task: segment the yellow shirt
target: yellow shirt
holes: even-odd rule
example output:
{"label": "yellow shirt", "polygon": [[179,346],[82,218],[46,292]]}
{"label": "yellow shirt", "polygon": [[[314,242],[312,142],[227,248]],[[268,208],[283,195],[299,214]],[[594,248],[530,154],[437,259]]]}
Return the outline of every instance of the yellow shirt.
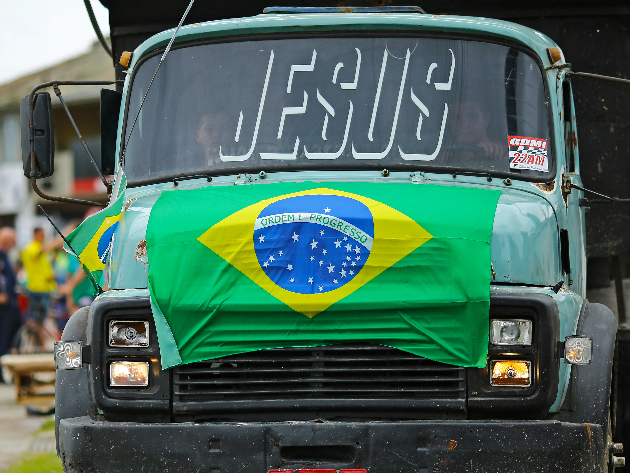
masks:
{"label": "yellow shirt", "polygon": [[49,292],[55,289],[56,285],[52,267],[46,255],[41,252],[42,244],[37,241],[32,241],[25,249],[22,254],[22,261],[27,274],[27,289],[32,292]]}

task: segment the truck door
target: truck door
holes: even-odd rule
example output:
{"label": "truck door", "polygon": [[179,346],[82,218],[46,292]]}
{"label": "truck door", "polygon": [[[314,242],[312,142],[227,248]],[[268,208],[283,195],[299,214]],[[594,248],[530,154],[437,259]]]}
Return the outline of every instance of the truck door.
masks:
{"label": "truck door", "polygon": [[566,207],[566,228],[561,231],[560,239],[561,247],[562,269],[565,274],[565,285],[582,297],[586,296],[586,253],[582,250],[586,247],[585,238],[585,207],[580,207],[580,200],[583,196],[582,191],[569,187],[571,183],[582,187],[582,182],[579,171],[579,158],[576,123],[571,84],[570,80],[565,76],[563,81],[561,94],[562,100],[563,139],[564,145],[563,196]]}

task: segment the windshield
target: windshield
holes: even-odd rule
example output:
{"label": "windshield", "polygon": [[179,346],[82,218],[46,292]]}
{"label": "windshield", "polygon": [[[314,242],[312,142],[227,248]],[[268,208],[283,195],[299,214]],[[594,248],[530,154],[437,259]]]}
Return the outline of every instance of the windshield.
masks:
{"label": "windshield", "polygon": [[[541,71],[533,57],[515,48],[480,41],[408,37],[343,37],[335,38],[276,39],[195,45],[172,50],[161,66],[140,113],[125,156],[125,168],[129,181],[155,180],[178,175],[305,169],[433,169],[448,172],[469,170],[512,174],[517,178],[551,178],[552,157],[547,148],[549,141],[548,113]],[[126,124],[127,136],[161,56],[156,55],[143,62],[133,79]]]}

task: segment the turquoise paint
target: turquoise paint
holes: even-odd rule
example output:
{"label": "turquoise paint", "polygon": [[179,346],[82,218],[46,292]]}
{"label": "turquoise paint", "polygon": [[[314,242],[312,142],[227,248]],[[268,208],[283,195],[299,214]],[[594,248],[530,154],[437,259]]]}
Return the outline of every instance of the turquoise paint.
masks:
{"label": "turquoise paint", "polygon": [[[264,14],[253,17],[239,18],[187,25],[179,29],[174,44],[208,38],[273,33],[303,33],[388,30],[395,31],[417,31],[421,33],[439,32],[444,33],[468,34],[485,38],[515,42],[529,48],[541,58],[544,67],[552,66],[547,55],[547,48],[558,45],[545,35],[532,29],[510,22],[485,18],[442,15],[414,14],[344,13],[337,14],[326,13],[322,14]],[[138,62],[144,55],[167,45],[175,32],[175,28],[158,33],[148,39],[134,50],[123,90],[122,104],[125,104],[130,83],[130,78]],[[121,137],[124,114],[121,108],[117,145],[117,158],[121,148]]]}
{"label": "turquoise paint", "polygon": [[[515,284],[554,285],[563,278],[560,267],[557,217],[555,213],[560,205],[531,183],[513,181],[512,186],[507,186],[498,178],[489,183],[483,178],[460,176],[454,179],[451,175],[437,174],[426,174],[422,182],[410,180],[410,173],[394,172],[385,178],[375,171],[356,172],[323,172],[269,173],[264,181],[254,176],[252,182],[238,185],[259,185],[292,181],[337,182],[352,181],[397,182],[418,185],[425,183],[453,186],[477,187],[503,190],[496,213],[491,244],[492,268],[495,274],[494,282]],[[137,288],[147,287],[148,266],[134,259],[136,247],[145,236],[145,231],[152,205],[163,190],[174,188],[172,182],[127,190],[126,201],[131,203],[121,219],[120,229],[112,250],[111,287],[116,289]],[[242,181],[232,175],[214,179],[210,184],[204,179],[196,179],[180,182],[177,189],[187,189],[205,186],[232,185]]]}
{"label": "turquoise paint", "polygon": [[[544,72],[550,95],[551,126],[555,129],[553,140],[556,152],[557,169],[552,183],[546,189],[538,185],[513,179],[509,186],[497,177],[490,182],[481,177],[425,173],[393,172],[387,179],[372,171],[348,172],[310,172],[268,174],[264,182],[254,175],[251,183],[245,184],[235,176],[217,177],[210,184],[204,179],[184,181],[178,185],[182,189],[213,185],[258,185],[283,181],[325,181],[406,182],[410,185],[434,184],[494,188],[503,190],[496,215],[491,246],[492,268],[495,274],[491,290],[496,293],[545,293],[557,300],[560,316],[561,340],[575,332],[585,293],[585,270],[586,266],[584,212],[578,205],[583,194],[575,190],[564,200],[561,187],[566,169],[563,116],[562,82],[568,69],[549,69]],[[468,34],[489,40],[511,41],[531,49],[541,60],[544,67],[551,66],[546,49],[557,45],[545,35],[525,27],[504,21],[480,18],[415,14],[274,14],[189,25],[181,28],[175,43],[207,38],[268,33],[289,33],[388,30]],[[172,182],[127,190],[125,202],[130,202],[124,216],[111,254],[110,287],[114,289],[99,297],[104,298],[148,297],[147,282],[148,266],[134,258],[137,245],[144,237],[149,214],[153,204],[162,191],[174,189]],[[131,73],[142,56],[166,45],[175,30],[168,30],[151,37],[136,49],[129,69]],[[561,273],[559,229],[569,230],[572,273],[568,276]],[[550,412],[557,412],[565,399],[571,368],[561,361],[558,397]],[[576,172],[569,176],[573,184],[582,185],[579,173],[579,152],[575,148]],[[566,288],[555,294],[548,287],[563,279]],[[125,79],[122,103],[126,103],[130,83],[130,73]],[[117,150],[120,146],[124,110],[120,111]]]}
{"label": "turquoise paint", "polygon": [[154,297],[150,298],[151,309],[156,327],[156,331],[161,334],[159,339],[161,355],[161,363],[162,367],[167,366],[177,366],[182,364],[182,362],[176,342],[166,319],[159,307],[154,301]]}
{"label": "turquoise paint", "polygon": [[[224,36],[269,33],[302,33],[332,31],[414,30],[420,32],[436,32],[480,35],[490,38],[501,39],[519,43],[535,51],[543,60],[545,67],[551,65],[545,49],[556,45],[550,38],[529,28],[505,21],[483,18],[442,15],[408,14],[343,13],[338,14],[269,14],[189,25],[181,27],[174,44],[198,39]],[[171,29],[159,33],[148,39],[135,50],[130,67],[131,71],[143,55],[148,52],[164,46],[169,42],[175,30]]]}

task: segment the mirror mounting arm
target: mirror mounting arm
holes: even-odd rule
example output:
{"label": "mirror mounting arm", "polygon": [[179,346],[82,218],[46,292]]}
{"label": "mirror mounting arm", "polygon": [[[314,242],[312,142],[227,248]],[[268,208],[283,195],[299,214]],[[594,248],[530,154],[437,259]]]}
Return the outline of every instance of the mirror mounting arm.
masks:
{"label": "mirror mounting arm", "polygon": [[615,77],[596,74],[579,72],[568,72],[567,75],[572,76],[584,77],[589,78],[623,83],[630,84],[630,79],[626,79]]}
{"label": "mirror mounting arm", "polygon": [[630,203],[630,199],[626,199],[622,198],[612,197],[596,192],[574,184],[569,182],[568,186],[569,190],[574,188],[586,193],[590,193],[603,198],[601,199],[597,199],[589,200],[585,198],[580,199],[580,206],[586,206],[592,203]]}
{"label": "mirror mounting arm", "polygon": [[78,130],[59,92],[58,85],[110,85],[116,83],[113,81],[50,81],[38,85],[32,89],[29,95],[29,139],[31,163],[31,175],[30,179],[32,187],[36,194],[44,199],[57,202],[71,203],[83,205],[104,207],[105,204],[87,200],[70,198],[48,195],[38,188],[36,181],[41,175],[37,167],[34,145],[34,97],[37,91],[44,88],[52,86],[65,109],[83,145],[100,175],[108,190],[108,196],[111,192],[111,184],[107,183],[101,173]]}
{"label": "mirror mounting arm", "polygon": [[90,159],[99,177],[106,188],[109,187],[109,184],[104,177],[87,145],[80,132],[61,94],[57,81],[53,81],[53,89],[55,93],[62,105],[77,135],[83,147]]}
{"label": "mirror mounting arm", "polygon": [[51,201],[58,202],[71,203],[83,205],[103,207],[107,204],[97,202],[79,199],[69,198],[49,195],[45,193],[39,189],[36,182],[37,178],[35,177],[30,177],[32,187],[36,194],[45,199]]}

